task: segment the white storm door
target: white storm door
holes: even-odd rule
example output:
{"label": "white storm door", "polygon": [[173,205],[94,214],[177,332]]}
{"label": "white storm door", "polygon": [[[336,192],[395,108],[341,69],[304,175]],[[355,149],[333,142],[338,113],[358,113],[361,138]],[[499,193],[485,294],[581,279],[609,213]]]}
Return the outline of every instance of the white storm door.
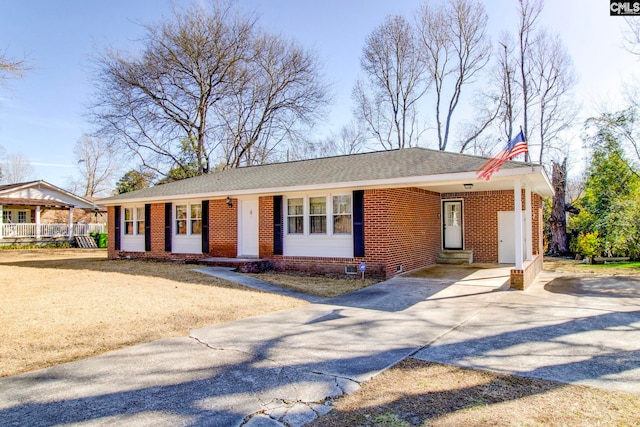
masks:
{"label": "white storm door", "polygon": [[[501,264],[515,264],[515,211],[498,211],[498,262]],[[524,232],[526,222],[525,217],[525,213],[523,210],[523,255],[526,247],[524,236],[527,234]]]}
{"label": "white storm door", "polygon": [[443,228],[444,239],[443,244],[444,249],[463,249],[463,234],[462,201],[445,201],[443,204],[444,217]]}
{"label": "white storm door", "polygon": [[258,257],[258,216],[258,199],[241,199],[239,202],[239,210],[238,214],[239,218],[238,237],[238,256],[243,256]]}

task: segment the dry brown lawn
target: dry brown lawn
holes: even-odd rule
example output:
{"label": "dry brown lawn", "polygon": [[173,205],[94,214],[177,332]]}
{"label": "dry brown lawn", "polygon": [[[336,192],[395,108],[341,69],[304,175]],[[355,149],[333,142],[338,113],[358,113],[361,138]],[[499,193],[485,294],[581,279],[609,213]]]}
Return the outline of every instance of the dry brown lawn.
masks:
{"label": "dry brown lawn", "polygon": [[357,278],[337,278],[325,276],[268,272],[248,275],[270,283],[315,295],[325,297],[334,297],[355,291],[379,282],[379,280],[365,278],[364,280]]}
{"label": "dry brown lawn", "polygon": [[571,386],[555,382],[477,371],[450,366],[407,359],[364,384],[356,393],[339,398],[333,411],[310,425],[312,426],[431,426],[640,426],[640,395],[615,392],[580,386]]}
{"label": "dry brown lawn", "polygon": [[[187,335],[191,329],[301,305],[305,302],[252,290],[192,271],[192,265],[135,261],[107,261],[104,250],[30,250],[0,251],[0,374],[6,376],[41,368],[164,337]],[[640,395],[622,393],[465,369],[408,359],[363,384],[359,392],[337,399],[335,411],[316,420],[313,426],[484,426],[567,426],[640,425]],[[372,282],[276,274],[256,275],[260,279],[326,296],[353,291]],[[544,265],[548,269],[586,272],[575,262],[551,259]]]}
{"label": "dry brown lawn", "polygon": [[56,250],[0,250],[0,378],[102,353],[134,344],[172,336],[186,336],[192,329],[307,304],[303,301],[257,291],[193,271],[194,266],[174,263],[164,263],[124,260],[107,261],[105,250],[60,249]]}

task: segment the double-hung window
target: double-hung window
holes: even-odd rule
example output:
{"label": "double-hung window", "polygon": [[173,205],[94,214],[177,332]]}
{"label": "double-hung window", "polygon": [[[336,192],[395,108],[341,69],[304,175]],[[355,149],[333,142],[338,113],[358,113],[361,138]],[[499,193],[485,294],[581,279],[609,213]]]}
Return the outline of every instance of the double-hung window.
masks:
{"label": "double-hung window", "polygon": [[304,203],[304,198],[291,198],[287,200],[287,210],[288,230],[288,234],[304,234],[304,213],[303,209]]}
{"label": "double-hung window", "polygon": [[130,207],[126,207],[125,209],[124,207],[124,234],[129,235],[133,235],[135,234],[134,223],[134,208]]}
{"label": "double-hung window", "polygon": [[140,235],[146,234],[145,233],[145,210],[143,207],[140,207],[136,208],[136,233]]}
{"label": "double-hung window", "polygon": [[143,235],[145,232],[145,211],[144,207],[124,207],[124,235]]}
{"label": "double-hung window", "polygon": [[194,235],[201,234],[202,228],[202,207],[200,203],[194,204],[176,205],[175,216],[176,234],[181,235]]}
{"label": "double-hung window", "polygon": [[201,234],[202,230],[202,208],[201,204],[190,204],[190,214],[191,234]]}
{"label": "double-hung window", "polygon": [[326,234],[327,230],[326,223],[327,223],[326,218],[327,211],[326,210],[326,197],[309,197],[309,209],[310,231],[311,234]]}
{"label": "double-hung window", "polygon": [[351,234],[352,224],[352,210],[351,195],[341,195],[339,196],[333,196],[332,200],[333,204],[333,234]]}

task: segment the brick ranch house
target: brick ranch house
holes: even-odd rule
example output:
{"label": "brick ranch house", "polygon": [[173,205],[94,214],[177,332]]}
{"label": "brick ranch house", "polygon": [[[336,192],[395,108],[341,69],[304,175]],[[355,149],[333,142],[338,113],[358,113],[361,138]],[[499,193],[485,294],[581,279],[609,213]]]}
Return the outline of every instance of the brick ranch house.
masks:
{"label": "brick ranch house", "polygon": [[354,273],[363,261],[366,265],[366,274],[386,278],[414,269],[435,264],[443,251],[465,251],[474,262],[513,264],[512,286],[523,289],[542,268],[542,198],[554,193],[542,166],[509,161],[488,182],[476,179],[476,171],[488,160],[482,157],[418,148],[398,150],[359,154],[231,169],[114,196],[100,201],[108,210],[108,254],[111,259],[126,256],[134,258],[193,260],[208,257],[250,257],[268,260],[274,269],[332,273]]}

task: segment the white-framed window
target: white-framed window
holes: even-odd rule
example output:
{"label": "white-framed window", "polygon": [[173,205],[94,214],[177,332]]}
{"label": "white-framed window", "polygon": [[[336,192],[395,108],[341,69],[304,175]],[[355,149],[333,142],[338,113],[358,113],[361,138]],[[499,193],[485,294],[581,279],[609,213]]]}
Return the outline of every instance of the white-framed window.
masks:
{"label": "white-framed window", "polygon": [[124,235],[144,235],[145,231],[145,211],[144,207],[124,207]]}
{"label": "white-framed window", "polygon": [[145,211],[144,207],[139,207],[137,208],[136,209],[136,234],[141,235],[145,234]]}
{"label": "white-framed window", "polygon": [[133,235],[135,234],[134,219],[134,208],[132,207],[125,207],[124,210],[124,234],[127,235]]}
{"label": "white-framed window", "polygon": [[309,216],[310,230],[309,228],[311,234],[327,234],[327,226],[326,228],[327,220],[326,197],[309,197]]}
{"label": "white-framed window", "polygon": [[176,205],[175,212],[176,234],[179,235],[197,235],[202,233],[202,207],[201,203],[194,203],[192,204]]}
{"label": "white-framed window", "polygon": [[4,210],[3,211],[3,223],[12,223],[13,221],[12,215],[12,211]]}
{"label": "white-framed window", "polygon": [[288,234],[304,234],[304,198],[291,198],[287,200],[287,212]]}
{"label": "white-framed window", "polygon": [[333,213],[333,234],[351,234],[352,230],[352,199],[351,195],[340,195],[332,197]]}
{"label": "white-framed window", "polygon": [[190,204],[190,214],[191,234],[202,234],[202,208],[201,204]]}

